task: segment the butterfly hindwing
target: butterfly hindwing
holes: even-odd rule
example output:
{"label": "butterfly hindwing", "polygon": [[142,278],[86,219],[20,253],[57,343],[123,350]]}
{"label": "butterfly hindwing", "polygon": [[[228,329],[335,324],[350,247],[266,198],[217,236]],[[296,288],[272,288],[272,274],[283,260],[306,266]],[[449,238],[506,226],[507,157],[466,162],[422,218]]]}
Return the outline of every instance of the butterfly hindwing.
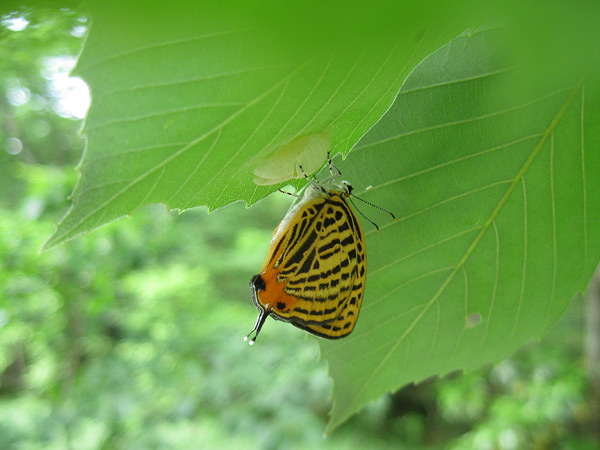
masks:
{"label": "butterfly hindwing", "polygon": [[[356,217],[343,196],[338,193],[334,193],[329,196],[325,209],[322,236],[317,245],[317,259],[321,272],[324,277],[323,283],[319,282],[318,292],[327,292],[326,308],[325,313],[331,313],[326,320],[312,320],[301,317],[290,321],[295,325],[319,336],[334,339],[343,337],[352,332],[360,310],[366,277],[366,260],[363,231]],[[319,297],[315,297],[312,308],[320,308]]]}
{"label": "butterfly hindwing", "polygon": [[358,316],[365,282],[366,262],[362,228],[342,194],[338,192],[333,192],[304,202],[293,212],[293,218],[285,225],[287,229],[275,231],[277,239],[271,245],[272,251],[269,255],[262,276],[266,283],[264,292],[259,293],[260,303],[273,305],[271,315],[276,319],[288,322],[319,336],[334,339],[342,337],[351,332]]}

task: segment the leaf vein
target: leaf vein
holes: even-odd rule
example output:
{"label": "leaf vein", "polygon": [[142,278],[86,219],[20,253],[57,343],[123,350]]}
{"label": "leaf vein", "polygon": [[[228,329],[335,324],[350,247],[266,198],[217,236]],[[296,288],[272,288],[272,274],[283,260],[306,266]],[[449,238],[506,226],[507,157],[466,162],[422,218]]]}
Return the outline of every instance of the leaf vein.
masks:
{"label": "leaf vein", "polygon": [[400,284],[390,291],[384,295],[364,306],[362,308],[363,311],[372,307],[399,290],[408,285],[420,279],[425,278],[431,275],[441,272],[449,270],[453,268],[453,266],[449,266],[436,269],[416,276],[407,280]]}
{"label": "leaf vein", "polygon": [[92,68],[108,62],[114,61],[149,50],[176,45],[184,44],[196,41],[199,41],[224,36],[246,33],[249,31],[243,30],[228,30],[226,31],[216,32],[198,36],[173,40],[160,43],[143,46],[123,52],[113,54],[104,58],[99,58],[89,65],[77,68],[77,72],[84,72]]}
{"label": "leaf vein", "polygon": [[192,111],[197,110],[212,108],[241,107],[246,106],[246,103],[240,102],[227,102],[223,103],[207,104],[189,106],[172,110],[160,111],[128,118],[117,118],[109,120],[108,121],[92,125],[93,126],[87,125],[85,128],[85,132],[96,131],[111,125],[138,122],[144,120],[170,116]]}
{"label": "leaf vein", "polygon": [[[512,180],[503,180],[486,185],[460,194],[450,197],[413,213],[398,218],[396,222],[389,223],[380,227],[380,231],[391,226],[396,226],[402,222],[436,208],[443,205],[474,194],[489,189],[506,184],[512,183]],[[367,236],[376,232],[376,230],[372,230],[364,234]]]}
{"label": "leaf vein", "polygon": [[[407,60],[403,67],[399,72],[398,76],[394,79],[387,91],[386,94],[395,87],[400,78],[404,76],[404,72],[409,65],[420,48],[420,42],[415,48],[410,56]],[[356,131],[362,124],[364,117],[348,134],[348,136],[345,140],[345,146],[347,147],[350,140]],[[382,66],[385,66],[390,59],[393,54],[401,43],[400,39],[388,57],[384,62]],[[364,114],[366,118],[374,108],[378,106],[380,101],[384,98],[386,98],[385,94],[372,106],[367,114]],[[389,104],[388,110],[391,108],[395,101],[395,97],[394,101]],[[388,111],[386,110],[382,116]],[[356,146],[353,150],[357,150]],[[423,39],[421,42],[425,41]]]}
{"label": "leaf vein", "polygon": [[499,234],[497,224],[494,219],[493,223],[495,239],[495,278],[490,307],[483,336],[481,342],[479,351],[481,352],[484,346],[487,339],[487,335],[489,330],[489,326],[491,322],[495,303],[499,278],[500,250],[499,238]]}
{"label": "leaf vein", "polygon": [[[226,169],[230,164],[243,150],[252,139],[261,129],[261,128],[272,114],[275,109],[280,103],[289,85],[289,80],[286,81],[279,95],[267,113],[249,136],[245,140],[233,156],[227,162],[227,163],[218,170],[204,186],[210,186],[212,181]],[[235,174],[239,173],[239,168],[234,174],[225,185],[221,191],[221,194],[226,191],[231,182],[235,179]],[[186,205],[186,208],[195,201],[199,197],[203,190],[202,188]]]}
{"label": "leaf vein", "polygon": [[556,226],[556,204],[555,200],[554,171],[554,134],[552,132],[550,142],[550,171],[549,175],[550,181],[551,205],[552,217],[552,233],[553,267],[551,287],[551,293],[544,325],[542,329],[547,329],[551,311],[555,297],[555,293],[557,272],[557,249]]}
{"label": "leaf vein", "polygon": [[173,195],[166,201],[167,206],[171,201],[188,183],[197,172],[206,159],[212,152],[222,133],[222,129],[218,131],[218,132],[211,146],[198,163],[193,170],[179,187]]}
{"label": "leaf vein", "polygon": [[396,260],[369,273],[369,277],[372,277],[376,274],[383,271],[388,269],[393,266],[401,262],[411,258],[419,254],[455,239],[461,236],[473,232],[482,228],[478,226],[468,229],[464,230],[451,236],[445,238],[436,242],[423,247]]}
{"label": "leaf vein", "polygon": [[74,222],[68,230],[63,231],[63,235],[70,233],[84,222],[99,210],[106,207],[113,202],[129,189],[158,169],[172,161],[191,148],[196,144],[216,132],[223,128],[246,110],[263,99],[282,84],[288,81],[296,72],[293,72],[256,97],[243,108],[237,111],[224,120],[219,124],[196,138],[186,145],[165,159],[155,167],[143,173],[134,179],[126,186],[90,212],[84,215],[78,220]]}
{"label": "leaf vein", "polygon": [[[408,175],[398,178],[393,179],[387,182],[378,184],[370,188],[369,191],[373,191],[397,183],[428,173],[474,158],[481,156],[507,148],[532,139],[541,137],[543,133],[539,133],[530,135],[516,139],[510,142],[506,143],[475,153],[471,154],[442,163],[420,171],[414,172]],[[357,195],[363,195],[366,191],[357,192]]]}
{"label": "leaf vein", "polygon": [[282,69],[288,67],[285,65],[277,64],[263,66],[253,67],[226,72],[207,75],[197,77],[157,83],[118,88],[110,90],[104,91],[101,98],[104,98],[114,94],[131,93],[142,90],[180,86],[185,84],[216,80],[222,78],[226,78],[238,75],[266,70],[271,70],[280,68]]}
{"label": "leaf vein", "polygon": [[364,390],[383,368],[399,346],[421,320],[433,304],[437,301],[458,272],[466,262],[477,246],[482,238],[498,215],[531,165],[550,135],[556,127],[564,115],[567,109],[571,104],[576,94],[580,87],[581,81],[572,91],[549,125],[538,143],[533,149],[530,155],[524,163],[505,193],[500,199],[479,233],[460,259],[451,273],[418,316],[411,323],[384,357],[374,369],[358,391],[354,396],[354,399],[360,398]]}
{"label": "leaf vein", "polygon": [[551,97],[559,95],[569,90],[568,88],[566,89],[562,89],[546,95],[530,102],[525,103],[507,108],[505,109],[474,117],[467,118],[435,125],[409,131],[377,141],[373,142],[361,147],[362,148],[370,147],[389,142],[408,136],[418,134],[424,132],[475,122],[495,117],[529,107],[541,102]]}
{"label": "leaf vein", "polygon": [[585,140],[584,136],[585,112],[585,85],[582,85],[580,118],[581,124],[581,158],[582,170],[583,204],[583,226],[584,248],[583,262],[582,279],[585,283],[585,271],[587,266],[588,254],[588,242],[587,219],[587,197],[586,178],[585,155]]}

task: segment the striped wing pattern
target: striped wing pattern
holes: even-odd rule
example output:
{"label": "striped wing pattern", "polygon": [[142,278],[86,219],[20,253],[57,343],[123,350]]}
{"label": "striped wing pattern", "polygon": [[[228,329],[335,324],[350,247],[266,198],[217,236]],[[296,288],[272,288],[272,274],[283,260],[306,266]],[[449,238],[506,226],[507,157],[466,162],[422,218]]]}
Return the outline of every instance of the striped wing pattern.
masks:
{"label": "striped wing pattern", "polygon": [[262,272],[253,278],[254,302],[261,311],[271,308],[268,314],[276,319],[287,322],[318,336],[331,339],[341,338],[352,332],[361,307],[366,277],[366,258],[363,232],[360,224],[346,200],[348,194],[340,191],[331,191],[315,198],[307,199],[299,205],[283,231],[276,230],[277,239],[272,243]]}

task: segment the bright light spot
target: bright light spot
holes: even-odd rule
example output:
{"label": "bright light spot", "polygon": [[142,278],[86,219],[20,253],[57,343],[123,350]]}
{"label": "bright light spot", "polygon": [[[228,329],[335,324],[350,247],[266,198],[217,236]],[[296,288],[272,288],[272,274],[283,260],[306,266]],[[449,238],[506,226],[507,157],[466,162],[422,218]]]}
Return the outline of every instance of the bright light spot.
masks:
{"label": "bright light spot", "polygon": [[75,58],[70,56],[59,56],[57,57],[50,57],[45,59],[44,63],[44,67],[42,70],[42,74],[45,79],[50,81],[54,81],[60,78],[68,77],[75,64]]}
{"label": "bright light spot", "polygon": [[6,18],[2,21],[2,25],[14,32],[21,31],[26,28],[29,24],[28,20],[21,16],[13,17]]}
{"label": "bright light spot", "polygon": [[518,372],[511,361],[505,360],[499,364],[491,371],[490,377],[494,380],[506,386],[510,385],[518,376]]}
{"label": "bright light spot", "polygon": [[43,120],[39,120],[34,123],[32,127],[32,131],[35,135],[39,137],[43,137],[47,136],[50,132],[50,127],[48,123]]}
{"label": "bright light spot", "polygon": [[514,431],[510,429],[506,429],[501,432],[499,436],[499,441],[501,448],[509,450],[518,449],[519,441],[518,437]]}
{"label": "bright light spot", "polygon": [[47,102],[45,98],[40,95],[34,94],[31,99],[29,107],[33,110],[35,111],[39,111],[44,110],[47,106]]}
{"label": "bright light spot", "polygon": [[473,447],[482,450],[494,450],[494,438],[490,430],[482,430],[475,433],[473,440]]}
{"label": "bright light spot", "polygon": [[85,117],[90,104],[90,96],[88,87],[80,78],[74,77],[70,77],[69,74],[75,63],[75,59],[71,57],[57,57],[46,59],[46,65],[43,75],[49,82],[50,87],[56,98],[56,102],[54,106],[56,113],[64,117],[81,118]]}
{"label": "bright light spot", "polygon": [[467,328],[471,328],[477,325],[481,322],[482,318],[480,314],[478,313],[474,313],[469,315],[466,319],[466,324]]}
{"label": "bright light spot", "polygon": [[12,155],[16,155],[20,153],[21,152],[23,148],[23,144],[22,143],[19,139],[12,137],[11,137],[7,139],[6,140],[4,144],[4,148],[6,152]]}
{"label": "bright light spot", "polygon": [[87,27],[82,25],[77,25],[79,26],[75,26],[71,31],[70,34],[75,37],[83,37],[87,30]]}
{"label": "bright light spot", "polygon": [[23,210],[26,216],[31,220],[35,220],[39,218],[43,212],[45,204],[41,199],[37,198],[32,198],[26,202],[23,206]]}
{"label": "bright light spot", "polygon": [[81,119],[85,117],[90,104],[90,96],[88,87],[80,78],[74,77],[69,77],[66,83],[59,88],[62,93],[59,103],[59,109],[57,112],[61,115],[69,115]]}
{"label": "bright light spot", "polygon": [[9,102],[11,104],[18,107],[23,105],[30,101],[31,95],[30,91],[28,89],[20,87],[16,87],[12,88],[7,88],[6,95]]}

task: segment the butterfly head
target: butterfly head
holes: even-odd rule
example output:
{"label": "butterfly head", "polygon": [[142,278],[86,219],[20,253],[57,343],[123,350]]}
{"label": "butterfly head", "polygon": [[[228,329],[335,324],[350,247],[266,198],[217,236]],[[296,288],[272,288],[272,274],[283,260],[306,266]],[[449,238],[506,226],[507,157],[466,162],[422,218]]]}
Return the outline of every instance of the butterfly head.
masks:
{"label": "butterfly head", "polygon": [[339,187],[340,191],[342,192],[344,196],[348,197],[351,195],[354,188],[353,187],[348,181],[344,180],[340,182]]}
{"label": "butterfly head", "polygon": [[333,183],[325,181],[325,182],[316,183],[312,183],[307,186],[304,196],[307,199],[311,199],[330,195],[334,193],[340,195],[344,197],[350,197],[353,191],[353,186],[347,181],[342,181],[339,183]]}

